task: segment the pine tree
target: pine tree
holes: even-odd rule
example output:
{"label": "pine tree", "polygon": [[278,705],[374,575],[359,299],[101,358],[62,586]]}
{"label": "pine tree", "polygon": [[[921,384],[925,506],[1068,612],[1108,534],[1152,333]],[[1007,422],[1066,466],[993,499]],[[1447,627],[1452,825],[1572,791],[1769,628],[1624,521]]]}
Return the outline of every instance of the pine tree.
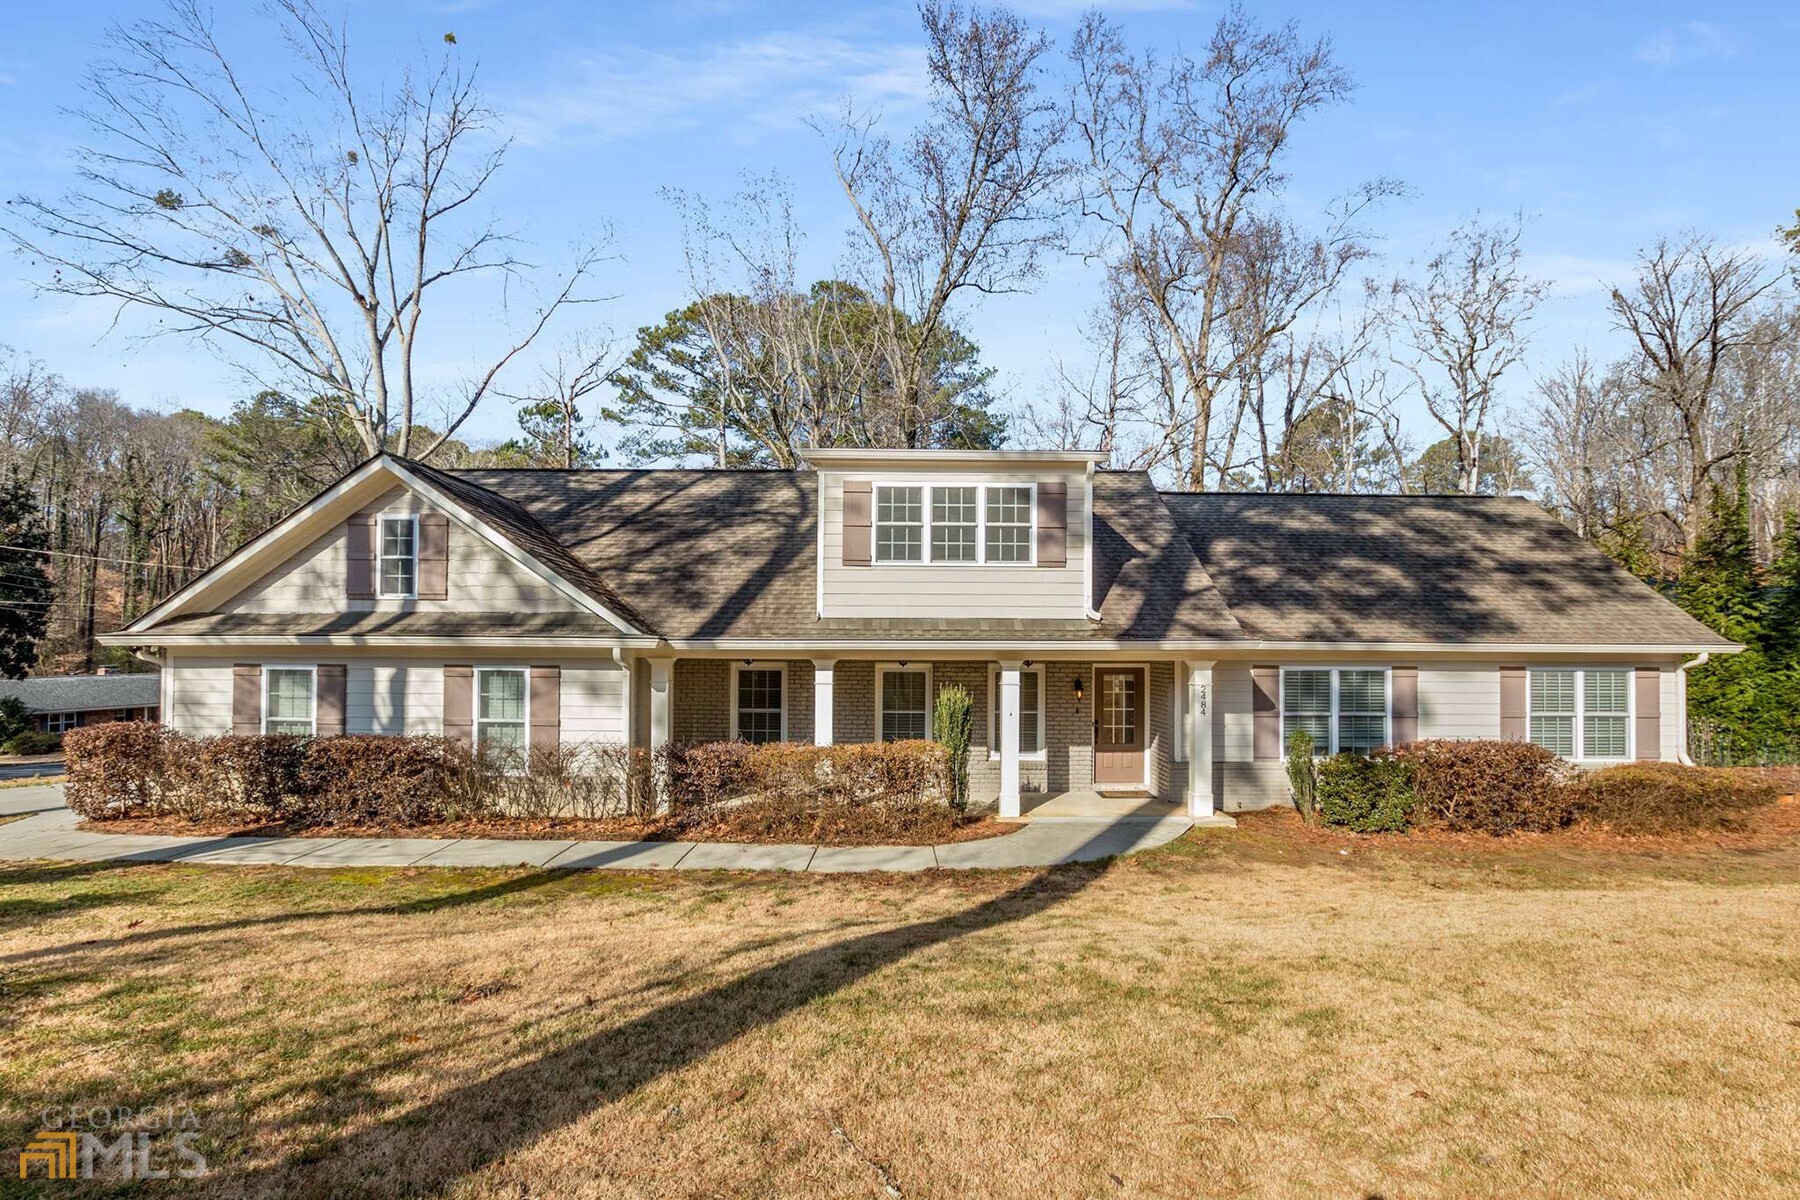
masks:
{"label": "pine tree", "polygon": [[48,565],[49,534],[30,488],[14,469],[0,489],[0,677],[22,678],[38,660],[38,644],[46,632],[54,588]]}
{"label": "pine tree", "polygon": [[1741,653],[1716,656],[1711,663],[1689,672],[1689,717],[1712,725],[1741,749],[1760,744],[1771,734],[1768,703],[1778,691],[1761,647],[1765,612],[1749,519],[1749,484],[1741,459],[1732,490],[1715,485],[1703,529],[1686,561],[1675,594],[1682,608],[1717,632],[1747,646]]}
{"label": "pine tree", "polygon": [[1800,510],[1790,510],[1786,515],[1771,566],[1766,611],[1763,623],[1763,648],[1773,662],[1800,667]]}

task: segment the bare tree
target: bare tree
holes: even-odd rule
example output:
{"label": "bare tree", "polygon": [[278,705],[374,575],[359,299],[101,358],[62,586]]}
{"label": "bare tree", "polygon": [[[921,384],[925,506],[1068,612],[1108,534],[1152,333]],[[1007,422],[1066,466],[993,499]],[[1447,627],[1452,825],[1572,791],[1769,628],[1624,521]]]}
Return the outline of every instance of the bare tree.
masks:
{"label": "bare tree", "polygon": [[624,361],[618,342],[607,330],[596,329],[572,338],[556,351],[551,361],[541,366],[534,384],[525,392],[506,395],[520,406],[520,425],[563,470],[592,465],[601,455],[589,439],[587,406],[606,388],[613,384]]}
{"label": "bare tree", "polygon": [[468,309],[468,286],[481,280],[522,287],[529,276],[510,236],[479,215],[484,191],[502,166],[507,146],[493,138],[493,119],[448,35],[441,61],[420,75],[405,69],[389,90],[369,89],[352,70],[349,38],[308,0],[272,0],[265,11],[295,67],[291,80],[266,81],[227,52],[199,0],[169,0],[167,17],[111,30],[114,57],[89,72],[84,120],[92,138],[81,154],[77,185],[61,199],[17,198],[10,234],[19,249],[46,267],[45,290],[106,300],[153,315],[152,335],[198,337],[257,375],[272,371],[276,387],[329,398],[351,418],[366,450],[427,455],[444,442],[492,390],[500,373],[532,344],[560,309],[575,302],[599,254],[583,250],[487,368],[477,369],[443,405],[439,436],[421,449],[415,428],[429,416],[415,371],[428,299],[458,287],[460,308]]}
{"label": "bare tree", "polygon": [[1520,265],[1523,217],[1487,226],[1475,219],[1453,231],[1446,246],[1426,264],[1422,277],[1397,279],[1392,286],[1399,335],[1411,353],[1399,362],[1412,374],[1429,415],[1454,441],[1456,452],[1455,486],[1466,494],[1480,489],[1482,442],[1495,418],[1500,379],[1521,360],[1528,342],[1524,328],[1549,286],[1526,275]]}
{"label": "bare tree", "polygon": [[1292,24],[1266,31],[1235,5],[1217,22],[1204,60],[1175,54],[1165,62],[1127,50],[1118,28],[1096,13],[1085,19],[1073,42],[1072,120],[1081,159],[1076,197],[1083,216],[1102,231],[1089,252],[1103,257],[1128,279],[1159,330],[1154,349],[1171,367],[1168,442],[1183,440],[1181,482],[1197,490],[1206,484],[1218,393],[1245,381],[1247,372],[1299,315],[1336,287],[1347,269],[1369,253],[1356,223],[1366,206],[1399,189],[1391,180],[1375,181],[1334,206],[1323,234],[1307,234],[1271,209],[1285,182],[1281,161],[1292,130],[1306,115],[1345,100],[1352,87],[1324,40],[1304,44]]}
{"label": "bare tree", "polygon": [[1780,282],[1754,254],[1726,249],[1695,233],[1674,241],[1662,240],[1639,256],[1638,276],[1629,286],[1612,290],[1611,305],[1616,325],[1631,335],[1637,348],[1629,370],[1647,400],[1666,411],[1676,421],[1683,472],[1676,500],[1688,550],[1700,535],[1706,492],[1715,472],[1747,451],[1745,420],[1734,418],[1722,382],[1735,351],[1769,343],[1773,329],[1755,319],[1757,304]]}
{"label": "bare tree", "polygon": [[903,446],[922,445],[938,400],[929,386],[930,364],[955,301],[967,291],[988,295],[1018,290],[1037,275],[1039,254],[1059,241],[1053,192],[1063,169],[1057,155],[1064,128],[1057,105],[1040,90],[1049,39],[1003,8],[963,8],[952,2],[928,0],[920,6],[932,95],[930,118],[897,149],[870,118],[848,111],[835,132],[833,164],[860,231],[863,283],[880,312],[887,365],[903,415]]}

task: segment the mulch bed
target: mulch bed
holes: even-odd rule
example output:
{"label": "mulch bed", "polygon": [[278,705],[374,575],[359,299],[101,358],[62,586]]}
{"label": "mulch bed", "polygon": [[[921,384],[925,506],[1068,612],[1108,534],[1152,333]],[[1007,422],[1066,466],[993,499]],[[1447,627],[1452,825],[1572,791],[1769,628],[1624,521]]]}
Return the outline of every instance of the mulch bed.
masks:
{"label": "mulch bed", "polygon": [[663,823],[618,819],[596,820],[476,820],[412,826],[251,824],[227,821],[190,821],[177,817],[82,821],[79,828],[87,832],[212,837],[421,838],[464,839],[727,842],[764,844],[889,845],[932,845],[988,839],[1016,832],[1026,824],[981,816],[946,830],[934,830],[924,837],[884,829],[860,838],[855,831],[834,830],[829,836],[761,835],[723,821],[710,825],[677,829]]}

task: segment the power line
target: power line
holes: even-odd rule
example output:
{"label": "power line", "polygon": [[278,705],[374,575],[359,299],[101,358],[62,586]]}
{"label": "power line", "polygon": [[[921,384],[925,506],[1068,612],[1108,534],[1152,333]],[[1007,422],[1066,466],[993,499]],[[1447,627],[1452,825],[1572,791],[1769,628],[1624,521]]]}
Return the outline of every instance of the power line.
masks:
{"label": "power line", "polygon": [[200,569],[171,563],[157,563],[103,556],[88,555],[75,552],[54,550],[5,544],[0,544],[0,550],[6,550],[70,558],[89,561],[144,567],[153,569],[186,571]]}

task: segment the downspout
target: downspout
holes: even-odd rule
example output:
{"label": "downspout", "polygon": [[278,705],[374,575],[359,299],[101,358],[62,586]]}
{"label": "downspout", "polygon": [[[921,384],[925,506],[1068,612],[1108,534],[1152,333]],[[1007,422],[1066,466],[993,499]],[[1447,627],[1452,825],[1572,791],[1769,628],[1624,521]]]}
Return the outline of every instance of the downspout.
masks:
{"label": "downspout", "polygon": [[1677,761],[1685,765],[1695,765],[1688,750],[1688,723],[1687,672],[1692,668],[1706,665],[1710,660],[1710,652],[1701,652],[1698,657],[1679,665],[1676,672],[1678,680],[1678,698],[1681,719],[1680,728],[1681,734],[1677,749]]}
{"label": "downspout", "polygon": [[623,673],[622,702],[622,742],[628,748],[632,746],[635,732],[633,721],[634,673],[632,665],[626,661],[623,648],[615,645],[611,650],[612,657]]}
{"label": "downspout", "polygon": [[1095,606],[1094,591],[1094,523],[1093,510],[1094,488],[1093,483],[1097,467],[1093,461],[1088,461],[1084,475],[1084,532],[1083,599],[1084,615],[1087,620],[1097,623],[1102,620],[1102,615]]}

